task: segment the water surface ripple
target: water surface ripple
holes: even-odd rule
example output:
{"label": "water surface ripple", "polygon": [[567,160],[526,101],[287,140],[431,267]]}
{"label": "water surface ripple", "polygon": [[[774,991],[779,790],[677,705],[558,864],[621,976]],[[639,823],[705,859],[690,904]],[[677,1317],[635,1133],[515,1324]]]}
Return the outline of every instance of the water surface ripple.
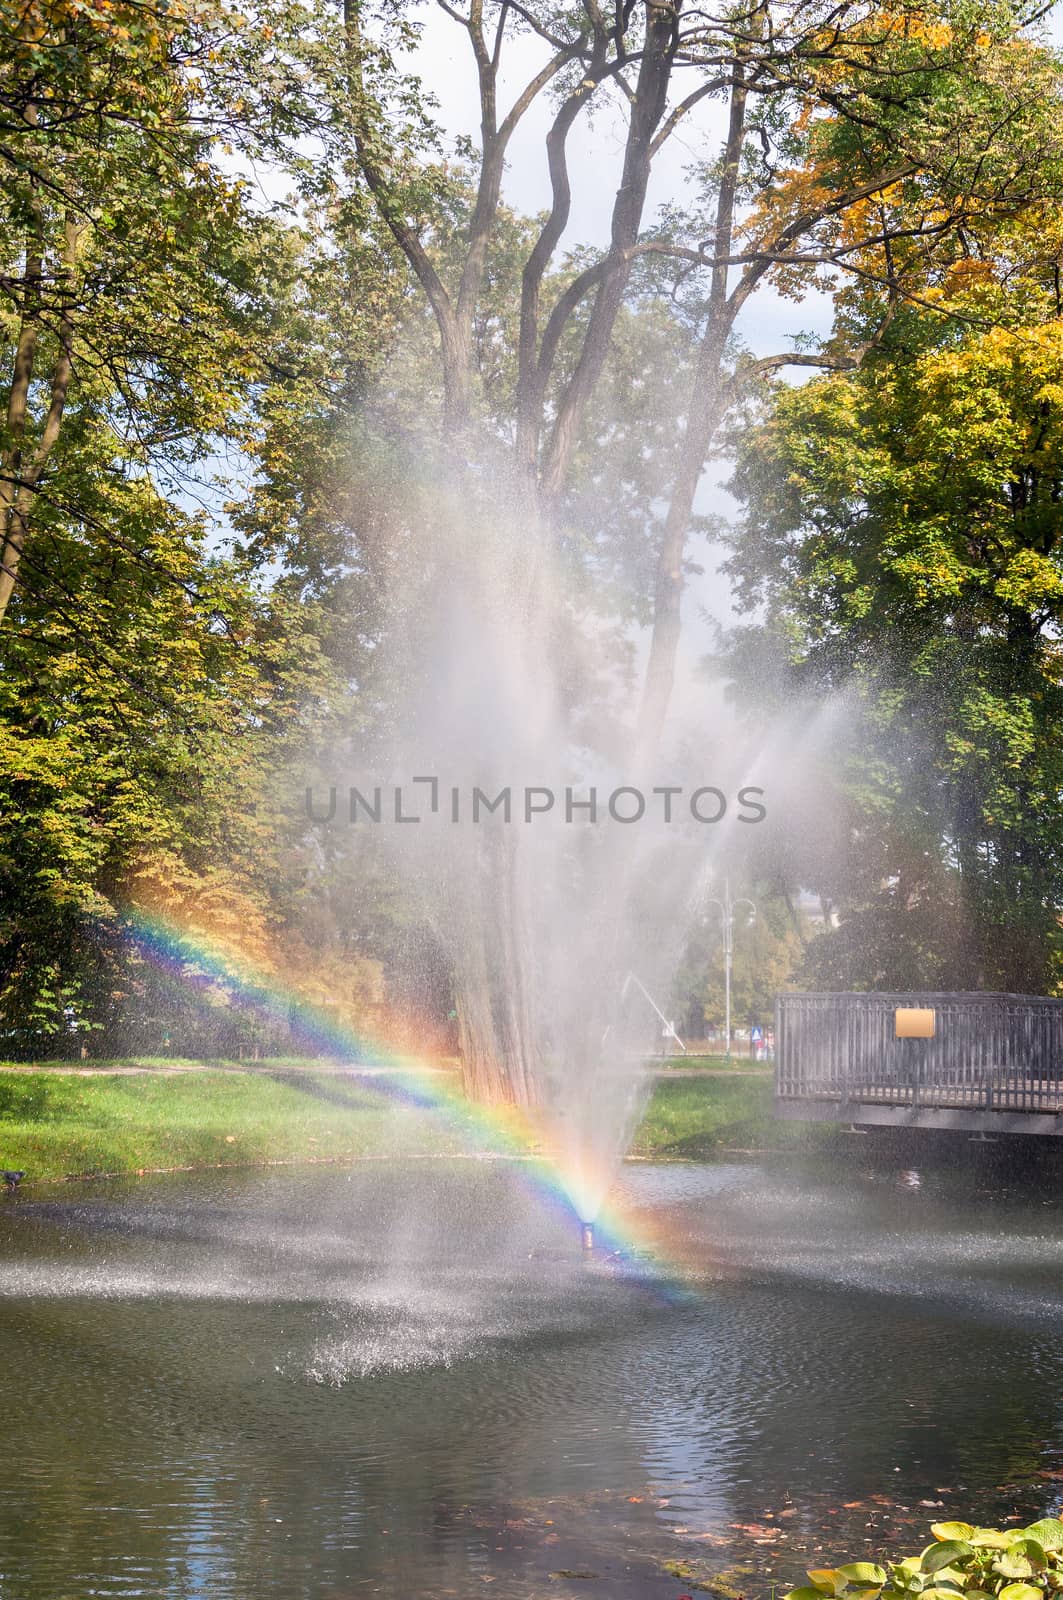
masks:
{"label": "water surface ripple", "polygon": [[918,1547],[928,1521],[952,1515],[1033,1517],[1055,1507],[1063,1470],[1063,1215],[1052,1196],[1009,1200],[965,1184],[743,1165],[626,1168],[626,1199],[674,1241],[698,1281],[684,1296],[581,1262],[573,1230],[530,1196],[525,1174],[498,1164],[438,1163],[324,1172],[187,1176],[147,1183],[24,1193],[0,1210],[0,1326],[7,1355],[1,1380],[9,1470],[0,1483],[0,1593],[15,1600],[142,1596],[332,1600],[348,1595],[668,1597],[688,1592],[661,1564],[680,1559],[752,1596],[796,1575],[814,1551],[857,1554],[896,1538]]}

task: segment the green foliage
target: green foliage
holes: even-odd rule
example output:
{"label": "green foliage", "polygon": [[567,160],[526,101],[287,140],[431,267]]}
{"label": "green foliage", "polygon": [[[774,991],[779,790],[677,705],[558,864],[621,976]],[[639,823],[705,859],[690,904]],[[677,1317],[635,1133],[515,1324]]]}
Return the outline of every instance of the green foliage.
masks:
{"label": "green foliage", "polygon": [[[10,114],[0,163],[0,343],[5,405],[0,421],[0,543],[13,589],[0,629],[0,1020],[5,1048],[24,1057],[108,1046],[145,1019],[217,1048],[219,999],[160,978],[131,953],[124,916],[130,901],[214,931],[237,928],[251,952],[261,951],[283,916],[293,867],[286,859],[288,809],[276,802],[283,768],[337,697],[313,576],[277,584],[274,564],[291,544],[276,500],[261,510],[273,534],[231,544],[213,479],[225,451],[260,450],[290,485],[289,455],[301,456],[304,489],[298,510],[305,570],[331,571],[309,499],[325,492],[307,469],[316,415],[309,400],[342,339],[349,343],[347,372],[367,358],[357,330],[379,325],[380,304],[367,292],[333,316],[331,345],[316,337],[327,252],[308,248],[308,232],[263,216],[233,172],[223,141],[238,134],[243,114],[227,72],[249,56],[248,30],[225,8],[102,3],[0,9],[0,101]],[[352,287],[357,240],[331,264]],[[220,1034],[232,1049],[256,1038],[230,1026]],[[290,408],[301,406],[302,426],[293,437]],[[354,403],[350,381],[337,404]]]}
{"label": "green foliage", "polygon": [[[189,1047],[255,1048],[267,1039],[235,1006],[235,974],[205,974],[186,950],[177,976],[162,977],[129,948],[130,902],[239,946],[264,977],[298,982],[364,1016],[379,1005],[382,965],[401,1004],[445,1015],[449,978],[421,906],[400,897],[372,852],[306,839],[301,789],[344,734],[368,750],[388,720],[410,630],[431,616],[434,572],[426,569],[413,611],[388,613],[415,540],[445,497],[439,442],[447,330],[469,382],[467,443],[493,493],[461,512],[483,542],[498,507],[494,481],[532,485],[556,435],[568,438],[557,483],[536,509],[552,524],[565,590],[555,643],[577,740],[621,762],[631,747],[623,713],[636,670],[629,628],[652,617],[670,495],[701,462],[684,456],[698,387],[737,395],[749,364],[720,322],[719,366],[699,368],[718,284],[703,247],[715,235],[722,166],[708,161],[651,242],[637,218],[610,262],[565,247],[567,200],[520,336],[529,258],[543,226],[502,203],[503,134],[445,140],[406,55],[421,27],[416,8],[287,3],[235,10],[214,0],[0,0],[0,548],[0,1030],[20,1056],[144,1044],[168,1027]],[[955,971],[1018,974],[1031,981],[1054,933],[1058,772],[1046,738],[1060,707],[1055,648],[1063,583],[1054,543],[1062,465],[1055,421],[1061,377],[1047,262],[1058,249],[1054,64],[1025,41],[1018,9],[973,3],[941,17],[918,8],[879,20],[845,6],[831,40],[802,15],[779,46],[720,19],[711,48],[751,65],[734,244],[750,280],[802,295],[830,260],[856,263],[861,285],[881,283],[888,231],[891,282],[915,285],[936,313],[904,313],[866,372],[801,390],[754,437],[739,473],[753,510],[740,576],[770,593],[774,632],[819,694],[855,684],[871,736],[839,756],[860,846],[855,880],[809,858],[759,863],[767,910],[736,962],[736,1015],[763,1015],[803,936],[785,894],[810,880],[866,924],[862,971],[897,971],[896,919],[881,916],[883,894],[910,923],[935,908],[916,945],[930,948],[962,899],[978,906],[977,934]],[[593,11],[501,11],[498,44],[568,41],[540,88],[576,116],[641,49],[647,16],[635,7],[616,36]],[[883,310],[866,287],[839,301],[838,349],[861,347]],[[716,1014],[719,978],[710,937],[693,944],[685,986]],[[267,215],[239,157],[293,188]],[[1032,343],[956,332],[976,326],[1039,330]],[[572,429],[554,429],[586,376]],[[533,461],[513,471],[522,426]],[[1037,252],[1018,219],[1035,207]]]}
{"label": "green foliage", "polygon": [[[802,952],[801,925],[783,902],[754,885],[758,917],[750,922],[746,906],[739,906],[735,916],[732,981],[732,1023],[742,1029],[752,1024],[773,1025],[775,995],[788,985],[792,971]],[[709,907],[691,934],[673,989],[679,1005],[685,1008],[692,1022],[679,1021],[679,1032],[701,1021],[714,1027],[722,1027],[725,1016],[724,967],[722,932],[718,912]]]}
{"label": "green foliage", "polygon": [[1015,325],[961,330],[922,313],[903,314],[881,353],[856,374],[824,378],[776,396],[769,415],[742,443],[735,486],[748,507],[731,566],[748,601],[767,604],[766,622],[736,637],[732,665],[811,720],[810,698],[833,704],[833,727],[821,764],[844,824],[836,847],[817,856],[813,845],[795,868],[840,911],[843,925],[814,944],[806,973],[832,986],[1039,988],[1055,981],[1063,875],[1059,814],[1063,761],[1056,732],[1063,709],[1063,665],[1057,644],[1063,616],[1063,410],[1063,321],[1029,288],[1007,295],[988,270],[959,307],[1006,303]]}
{"label": "green foliage", "polygon": [[[5,630],[0,695],[0,800],[6,820],[0,845],[0,1012],[7,1026],[25,1033],[30,1054],[47,1035],[62,1041],[116,1022],[131,993],[123,967],[119,910],[133,896],[160,909],[210,894],[241,906],[249,932],[262,916],[277,840],[270,816],[271,782],[290,740],[300,738],[317,650],[296,612],[285,617],[283,640],[275,638],[280,606],[255,594],[240,569],[203,549],[203,530],[142,484],[111,489],[107,523],[126,537],[104,549],[65,527],[50,544],[77,602],[61,608],[23,593],[19,605],[20,627]],[[154,561],[141,560],[139,516],[149,525]]]}
{"label": "green foliage", "polygon": [[929,1600],[994,1600],[1042,1600],[1063,1590],[1063,1522],[1048,1517],[1022,1529],[999,1531],[956,1521],[932,1525],[934,1541],[919,1554],[880,1563],[862,1562],[808,1571],[811,1584],[791,1590],[784,1600],[810,1600],[846,1596],[853,1600],[877,1600],[877,1596],[922,1596]]}

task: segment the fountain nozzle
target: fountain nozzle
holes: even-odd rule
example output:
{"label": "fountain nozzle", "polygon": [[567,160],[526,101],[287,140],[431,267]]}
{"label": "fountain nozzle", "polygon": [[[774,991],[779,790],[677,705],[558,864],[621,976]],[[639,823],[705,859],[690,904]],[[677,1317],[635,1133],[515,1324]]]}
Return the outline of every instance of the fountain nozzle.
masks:
{"label": "fountain nozzle", "polygon": [[594,1227],[592,1223],[588,1222],[582,1222],[581,1227],[582,1250],[586,1253],[592,1252],[594,1248]]}

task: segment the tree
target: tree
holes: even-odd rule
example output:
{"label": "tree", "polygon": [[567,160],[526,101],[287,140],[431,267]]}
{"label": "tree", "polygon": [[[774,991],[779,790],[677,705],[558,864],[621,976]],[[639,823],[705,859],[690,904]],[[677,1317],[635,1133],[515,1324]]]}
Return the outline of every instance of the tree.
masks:
{"label": "tree", "polygon": [[[732,564],[748,603],[766,602],[769,620],[737,641],[747,670],[753,654],[783,656],[792,696],[834,701],[839,713],[825,770],[840,769],[848,816],[848,843],[838,855],[796,865],[840,909],[841,925],[813,944],[805,970],[817,981],[845,987],[989,987],[1038,992],[1059,982],[1063,869],[1059,817],[1063,764],[1057,734],[1063,703],[1059,632],[1063,614],[1063,328],[1052,273],[1015,272],[1015,260],[964,263],[927,307],[899,313],[877,356],[857,374],[818,379],[797,390],[777,392],[768,413],[742,445],[736,485],[746,509]],[[1046,241],[1025,240],[1037,255]]]}
{"label": "tree", "polygon": [[0,625],[20,584],[41,593],[48,582],[46,550],[31,550],[33,523],[41,500],[54,495],[64,432],[94,414],[99,426],[121,441],[128,463],[174,476],[209,455],[237,411],[255,368],[249,338],[272,231],[252,225],[241,185],[220,172],[212,129],[197,126],[197,86],[189,64],[211,46],[210,14],[125,0],[9,8],[0,14],[0,189],[4,212],[0,243],[6,400],[0,446]]}
{"label": "tree", "polygon": [[[540,658],[547,638],[555,666],[549,691],[569,719],[573,741],[601,737],[607,705],[613,757],[646,771],[668,710],[693,499],[707,454],[727,409],[764,373],[786,363],[853,365],[879,341],[878,328],[841,325],[830,349],[781,353],[753,363],[735,345],[742,308],[768,284],[795,295],[843,276],[885,288],[884,330],[907,299],[924,294],[981,231],[1003,228],[1021,211],[1055,194],[1057,167],[1053,67],[1024,34],[1025,13],[977,10],[946,17],[918,7],[881,15],[870,8],[762,5],[717,19],[677,7],[629,5],[608,16],[589,0],[571,15],[513,4],[441,6],[467,40],[479,84],[478,127],[457,142],[457,163],[433,125],[421,86],[402,67],[402,49],[416,36],[416,14],[390,7],[371,18],[350,0],[338,17],[329,9],[291,6],[261,29],[254,121],[267,129],[336,239],[351,225],[383,229],[405,265],[421,303],[408,299],[400,351],[415,350],[421,395],[441,398],[436,429],[396,407],[400,429],[431,461],[431,492],[414,484],[421,464],[384,468],[380,489],[354,499],[360,536],[372,525],[377,536],[376,567],[369,540],[355,537],[346,571],[363,574],[362,594],[389,596],[369,626],[401,617],[401,628],[385,628],[363,660],[379,696],[388,664],[410,680],[389,707],[392,726],[412,727],[423,713],[408,640],[436,637],[440,597],[462,583],[452,572],[440,590],[441,567],[465,564],[468,601],[494,571],[507,594],[522,596],[523,619],[506,650]],[[448,928],[468,1085],[475,1093],[533,1098],[546,1021],[534,996],[543,961],[528,951],[530,868],[519,859],[523,846],[486,840],[438,887],[437,923]],[[567,145],[593,107],[617,106],[625,127],[609,240],[605,249],[563,253],[571,217]],[[619,729],[605,674],[584,671],[580,607],[594,572],[620,580],[589,603],[598,618],[611,601],[613,631],[633,616],[653,615],[639,730]],[[688,203],[649,227],[644,211],[653,161],[679,127],[703,129],[702,112],[726,110],[717,154],[703,164]],[[553,97],[545,151],[553,199],[544,217],[516,219],[501,200],[504,165],[513,135],[540,97]],[[604,412],[612,375],[623,367],[622,347],[657,318],[656,359],[674,378],[662,418],[637,417],[629,401],[661,392],[643,383],[630,398],[618,428]],[[508,105],[500,89],[513,53],[530,45],[540,56]],[[609,451],[625,443],[639,470],[608,483]],[[437,528],[426,551],[417,540],[418,523]],[[498,720],[513,726],[521,708],[499,709]]]}
{"label": "tree", "polygon": [[[608,16],[591,0],[569,13],[502,0],[441,8],[470,45],[479,84],[478,130],[449,151],[400,55],[417,30],[415,12],[288,5],[246,22],[222,8],[94,1],[0,13],[0,174],[9,218],[0,249],[9,384],[0,458],[0,639],[4,647],[6,775],[22,838],[6,862],[14,936],[3,957],[15,1010],[48,991],[48,1017],[66,1015],[69,973],[33,977],[19,927],[66,904],[82,930],[138,884],[152,902],[240,928],[266,961],[276,928],[325,927],[335,955],[370,925],[338,902],[318,925],[306,900],[310,852],[288,820],[271,827],[250,797],[301,739],[312,758],[325,715],[379,745],[402,708],[387,675],[411,637],[440,626],[437,579],[446,553],[483,556],[522,594],[551,651],[551,686],[573,740],[645,769],[666,717],[695,488],[725,413],[767,373],[786,363],[854,367],[884,344],[906,305],[927,302],[945,322],[962,314],[939,290],[949,271],[1032,210],[1050,228],[1057,173],[1054,70],[1015,8],[878,11],[854,3],[765,5],[715,18],[677,6],[627,4]],[[532,889],[513,852],[485,845],[431,916],[448,934],[472,1089],[529,1096],[541,1034],[523,928]],[[603,102],[620,109],[625,134],[607,247],[570,249],[569,142]],[[739,315],[763,285],[789,292],[853,282],[830,344],[748,359],[734,336]],[[546,148],[552,200],[543,218],[517,217],[501,198],[505,160],[516,128],[536,99],[553,97]],[[220,529],[188,516],[189,477],[229,445],[254,458],[255,480],[230,503],[231,558],[210,549]],[[682,127],[723,134],[683,204],[654,223],[645,214],[653,162]],[[253,211],[223,142],[294,172],[304,208],[298,226]],[[625,628],[648,617],[654,625],[638,735],[623,721],[620,689],[634,674]],[[445,522],[450,507],[461,539],[423,561],[416,522]],[[508,63],[529,48],[539,56],[511,104],[500,104]],[[495,530],[500,495],[520,513],[504,547]],[[433,974],[442,944],[430,927],[418,946]],[[440,470],[431,483],[407,470],[418,449]],[[382,907],[373,936],[398,944],[391,909]]]}
{"label": "tree", "polygon": [[[274,934],[297,892],[286,866],[284,825],[271,815],[277,773],[330,697],[333,671],[312,630],[325,634],[313,594],[267,583],[282,535],[223,554],[215,474],[221,452],[257,440],[281,458],[286,434],[274,387],[291,355],[292,329],[314,298],[292,287],[304,235],[251,209],[245,185],[221,170],[223,133],[240,133],[234,85],[205,84],[201,69],[214,58],[227,71],[239,29],[221,10],[116,2],[0,11],[0,287],[6,390],[0,450],[0,787],[6,824],[0,854],[0,1013],[20,1052],[68,1047],[74,1033],[114,1044],[129,1036],[131,1014],[151,1007],[147,970],[129,949],[129,903],[196,924],[205,936],[232,936],[271,966]],[[288,964],[310,966],[294,932]]]}
{"label": "tree", "polygon": [[[768,898],[757,884],[757,920],[736,924],[732,968],[732,1017],[734,1026],[773,1026],[775,995],[789,984],[795,959],[800,952],[800,938],[785,904]],[[707,1023],[722,1031],[725,1017],[724,960],[719,922],[710,911],[691,937],[676,979],[675,993],[679,1016],[687,1015],[703,1027]]]}
{"label": "tree", "polygon": [[[135,883],[182,880],[253,881],[237,866],[250,796],[263,776],[260,737],[280,731],[272,711],[281,697],[269,669],[284,671],[285,657],[265,637],[266,618],[240,569],[203,551],[205,527],[166,503],[144,479],[95,481],[93,448],[82,440],[78,513],[45,505],[33,538],[47,553],[48,584],[44,591],[19,589],[18,628],[5,629],[0,686],[0,783],[5,823],[0,859],[0,1016],[33,1044],[114,1021],[124,962],[121,914]],[[109,528],[106,545],[91,537],[96,521]],[[299,655],[291,634],[286,659]]]}
{"label": "tree", "polygon": [[[482,535],[465,543],[483,553],[493,503],[519,506],[526,536],[494,554],[526,596],[528,640],[552,611],[557,639],[572,632],[571,583],[602,416],[600,399],[630,312],[667,303],[679,388],[665,439],[645,416],[638,450],[653,455],[657,495],[643,504],[647,560],[622,559],[651,589],[652,634],[637,730],[627,728],[620,757],[645,772],[659,741],[670,698],[693,502],[705,461],[727,411],[765,373],[789,364],[855,366],[879,341],[903,305],[930,292],[951,263],[981,237],[1058,193],[1055,67],[1028,37],[1022,9],[974,8],[946,15],[918,4],[885,14],[864,5],[762,4],[716,16],[653,3],[604,12],[590,0],[569,14],[529,5],[440,4],[471,50],[479,87],[478,122],[457,150],[471,195],[463,213],[452,204],[454,168],[399,54],[415,23],[400,8],[369,21],[356,0],[347,0],[341,17],[298,10],[270,41],[270,71],[299,86],[306,118],[323,144],[333,204],[357,209],[370,202],[406,262],[434,322],[440,410],[433,470]],[[533,995],[536,960],[522,961],[530,910],[516,855],[487,851],[458,874],[469,907],[448,903],[469,1088],[494,1095],[533,1096],[539,1027]],[[744,358],[734,336],[740,314],[767,285],[794,296],[844,279],[884,289],[879,323],[853,336],[842,322],[830,347]],[[624,141],[606,248],[562,253],[571,218],[568,146],[584,118],[605,103],[620,110]],[[550,96],[553,106],[545,148],[552,203],[530,228],[516,230],[501,198],[505,158],[516,129],[536,99]],[[645,217],[652,163],[679,128],[723,130],[687,201],[653,225]],[[504,252],[520,292],[484,342],[484,312],[499,290],[490,265]],[[508,104],[500,96],[506,64],[530,40],[541,54]],[[556,687],[576,726],[587,727],[562,669]],[[499,368],[512,373],[512,401],[497,405]],[[296,164],[310,190],[322,179]],[[546,575],[561,568],[560,598]]]}
{"label": "tree", "polygon": [[[758,290],[771,286],[793,295],[845,279],[886,286],[884,317],[929,286],[986,231],[1059,194],[1058,83],[1052,60],[1030,40],[1039,11],[993,5],[940,12],[921,3],[886,12],[865,5],[759,4],[714,16],[673,6],[629,4],[608,15],[589,0],[568,16],[535,6],[439,3],[473,53],[479,87],[473,199],[460,253],[441,256],[433,203],[444,168],[427,160],[435,137],[414,84],[395,66],[404,24],[400,11],[375,35],[366,30],[357,0],[347,0],[339,25],[319,15],[315,43],[290,46],[318,77],[328,110],[323,135],[351,196],[368,193],[420,286],[437,324],[444,435],[466,453],[480,406],[475,329],[494,235],[503,222],[501,191],[507,149],[533,102],[551,94],[556,105],[545,144],[553,201],[522,250],[511,476],[548,526],[563,523],[572,468],[587,414],[640,259],[663,269],[668,292],[682,296],[699,341],[679,424],[655,566],[652,640],[642,700],[641,749],[649,753],[659,740],[673,679],[686,544],[698,480],[722,419],[749,380],[782,366],[852,364],[878,335],[869,329],[862,344],[839,339],[828,352],[793,351],[737,363],[732,341],[739,316]],[[575,128],[602,102],[621,105],[626,129],[608,246],[549,277],[572,214],[567,152]],[[660,225],[647,228],[644,207],[654,160],[680,127],[707,136],[697,110],[717,104],[726,110],[715,154],[700,163],[700,187]],[[500,104],[500,82],[509,54],[530,35],[542,48],[542,62],[507,107]]]}

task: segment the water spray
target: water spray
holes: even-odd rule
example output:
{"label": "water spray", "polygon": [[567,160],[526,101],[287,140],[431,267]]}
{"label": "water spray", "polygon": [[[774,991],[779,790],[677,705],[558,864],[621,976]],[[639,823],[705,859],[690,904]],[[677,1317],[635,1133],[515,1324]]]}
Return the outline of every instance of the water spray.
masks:
{"label": "water spray", "polygon": [[669,1020],[642,982],[634,972],[628,971],[621,987],[620,996],[622,1004],[626,999],[630,988],[633,983],[648,1003],[662,1024],[664,1037],[669,1037],[674,1040],[684,1055],[688,1053],[684,1042],[677,1033],[673,1022]]}

